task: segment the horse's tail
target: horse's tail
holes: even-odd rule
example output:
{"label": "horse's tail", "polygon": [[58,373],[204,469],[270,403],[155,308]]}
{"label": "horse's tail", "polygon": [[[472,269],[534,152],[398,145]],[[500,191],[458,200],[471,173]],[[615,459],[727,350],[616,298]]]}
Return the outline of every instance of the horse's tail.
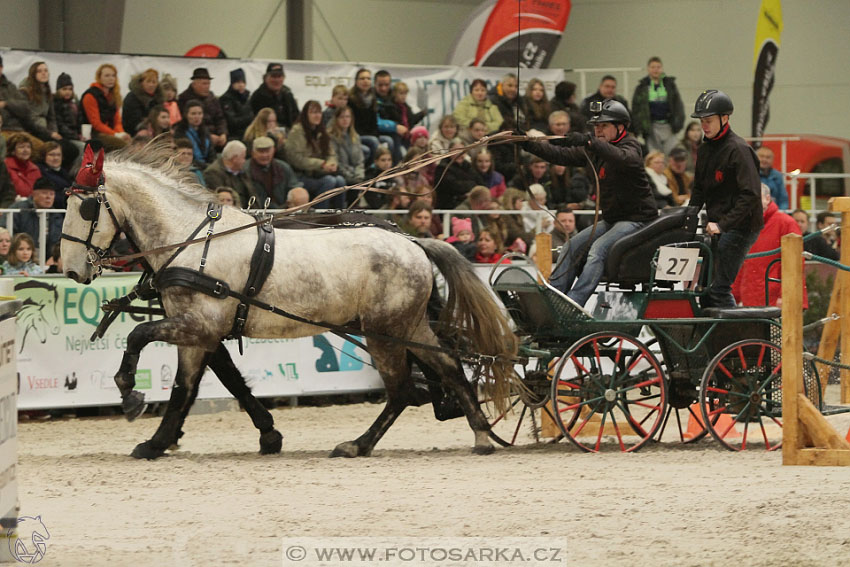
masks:
{"label": "horse's tail", "polygon": [[522,389],[523,385],[514,369],[518,346],[517,338],[490,291],[474,271],[471,264],[451,245],[435,239],[416,239],[420,245],[445,278],[448,290],[448,296],[445,307],[441,310],[437,333],[439,337],[453,345],[466,346],[475,353],[492,357],[492,362],[483,366],[484,376],[483,385],[486,398],[492,401],[497,411],[501,412],[507,409],[508,397],[513,390]]}

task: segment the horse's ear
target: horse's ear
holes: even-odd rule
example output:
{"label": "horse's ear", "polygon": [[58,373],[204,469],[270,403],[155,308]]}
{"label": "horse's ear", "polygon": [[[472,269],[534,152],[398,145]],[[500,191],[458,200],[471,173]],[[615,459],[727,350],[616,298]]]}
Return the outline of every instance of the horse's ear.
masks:
{"label": "horse's ear", "polygon": [[82,161],[82,165],[90,164],[94,162],[94,154],[91,145],[87,144],[85,147],[84,155]]}
{"label": "horse's ear", "polygon": [[98,152],[94,165],[92,169],[92,173],[98,175],[102,172],[103,168],[103,164],[105,155],[103,148],[101,148]]}

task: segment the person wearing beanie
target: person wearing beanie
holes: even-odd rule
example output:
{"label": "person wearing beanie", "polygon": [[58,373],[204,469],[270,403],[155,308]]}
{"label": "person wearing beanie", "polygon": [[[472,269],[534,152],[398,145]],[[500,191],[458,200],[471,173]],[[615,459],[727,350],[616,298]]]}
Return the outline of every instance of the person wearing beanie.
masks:
{"label": "person wearing beanie", "polygon": [[250,104],[250,92],[246,87],[246,75],[241,67],[230,72],[230,85],[228,89],[219,99],[226,118],[229,133],[231,140],[241,140],[244,135],[246,129],[254,119],[254,112]]}
{"label": "person wearing beanie", "polygon": [[428,150],[429,133],[426,127],[420,125],[411,129],[410,134],[410,141],[411,147],[418,147],[424,151]]}
{"label": "person wearing beanie", "polygon": [[82,140],[81,125],[83,120],[80,102],[75,94],[72,79],[67,73],[61,73],[57,79],[55,92],[52,101],[57,128],[58,132],[67,143],[73,144],[78,152],[70,154],[63,151],[62,158],[62,168],[70,170],[76,156],[81,154],[84,149],[85,144]]}

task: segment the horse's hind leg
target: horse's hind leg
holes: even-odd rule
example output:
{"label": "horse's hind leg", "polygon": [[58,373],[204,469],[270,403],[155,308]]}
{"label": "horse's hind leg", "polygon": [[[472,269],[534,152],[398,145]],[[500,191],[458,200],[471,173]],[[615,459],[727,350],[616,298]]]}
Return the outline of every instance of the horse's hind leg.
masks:
{"label": "horse's hind leg", "polygon": [[178,347],[178,367],[174,385],[165,413],[159,427],[150,440],[143,442],[136,446],[131,455],[136,458],[154,459],[162,455],[174,441],[177,437],[181,425],[191,406],[193,399],[192,393],[199,382],[210,356],[204,349],[196,347]]}
{"label": "horse's hind leg", "polygon": [[[475,442],[473,453],[482,455],[491,453],[495,450],[489,440],[490,427],[485,415],[478,404],[475,391],[466,378],[461,365],[458,361],[443,353],[421,349],[411,349],[417,361],[421,363],[420,368],[429,380],[439,380],[446,391],[453,393],[461,406],[469,424],[474,433]],[[439,342],[427,324],[422,324],[417,330],[411,341],[438,346]]]}
{"label": "horse's hind leg", "polygon": [[280,453],[282,446],[282,435],[274,427],[274,420],[270,412],[254,397],[243,376],[233,362],[229,352],[221,343],[208,361],[209,366],[229,392],[238,400],[249,415],[254,425],[260,432],[260,454],[266,454]]}
{"label": "horse's hind leg", "polygon": [[370,339],[368,345],[369,351],[382,378],[386,389],[387,401],[383,410],[367,431],[355,440],[338,444],[332,453],[330,457],[346,457],[369,456],[377,443],[409,403],[408,397],[412,392],[409,369],[405,354],[405,347],[395,345],[382,341]]}

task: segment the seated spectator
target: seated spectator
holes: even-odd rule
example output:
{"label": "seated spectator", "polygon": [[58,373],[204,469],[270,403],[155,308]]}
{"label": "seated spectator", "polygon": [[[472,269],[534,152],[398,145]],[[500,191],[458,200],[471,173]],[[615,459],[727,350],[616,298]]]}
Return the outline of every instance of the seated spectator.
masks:
{"label": "seated spectator", "polygon": [[[433,181],[423,173],[425,168],[421,168],[407,173],[402,176],[402,184],[406,192],[418,193],[420,188],[424,186],[430,187]],[[412,147],[406,153],[402,161],[403,164],[408,165],[421,157],[424,152],[420,148]]]}
{"label": "seated spectator", "polygon": [[564,206],[572,210],[591,209],[594,205],[589,199],[592,189],[590,182],[583,167],[569,167],[551,163],[549,167],[550,189],[550,199],[547,205],[551,208],[556,208]]}
{"label": "seated spectator", "polygon": [[177,98],[178,92],[176,79],[166,72],[160,82],[164,99],[163,105],[169,113],[170,119],[170,123],[172,126],[178,123],[182,118]]}
{"label": "seated spectator", "polygon": [[253,92],[249,100],[252,110],[256,115],[262,108],[270,108],[275,112],[278,122],[284,127],[288,129],[293,126],[299,115],[298,105],[290,89],[284,85],[285,75],[282,63],[269,63],[263,78],[263,84]]}
{"label": "seated spectator", "polygon": [[614,99],[621,103],[628,111],[629,105],[627,100],[617,93],[617,79],[611,75],[604,75],[601,80],[598,89],[594,94],[590,95],[583,100],[580,107],[581,112],[587,121],[594,116],[590,109],[591,103],[596,102],[601,102],[608,99]]}
{"label": "seated spectator", "polygon": [[17,196],[24,198],[29,197],[32,193],[35,181],[41,177],[41,172],[32,160],[33,151],[30,137],[22,133],[12,135],[7,141],[8,156],[4,159],[7,170],[15,189]]}
{"label": "seated spectator", "polygon": [[0,208],[7,208],[16,200],[17,196],[16,189],[6,165],[6,159],[0,159]]}
{"label": "seated spectator", "polygon": [[773,168],[774,158],[774,154],[772,150],[762,145],[756,152],[759,160],[759,172],[762,183],[766,184],[770,189],[771,197],[781,211],[789,209],[789,199],[782,173]]}
{"label": "seated spectator", "polygon": [[561,248],[574,236],[578,233],[576,225],[576,217],[574,212],[567,208],[561,208],[556,213],[556,222],[553,223],[553,228],[551,232],[552,240],[552,257],[553,265],[556,261]]}
{"label": "seated spectator", "polygon": [[680,147],[676,147],[670,153],[668,164],[663,173],[667,179],[668,185],[672,192],[675,204],[678,205],[685,205],[689,200],[694,177],[686,171],[687,165],[687,151]]}
{"label": "seated spectator", "polygon": [[551,107],[545,91],[545,85],[539,78],[533,78],[528,81],[524,98],[527,111],[527,124],[529,130],[536,130],[540,132],[545,132],[549,125],[549,116],[551,112]]}
{"label": "seated spectator", "polygon": [[270,108],[262,108],[256,115],[254,119],[245,130],[242,140],[250,153],[252,146],[253,140],[259,137],[269,137],[275,141],[275,158],[283,160],[285,156],[285,151],[286,137],[284,128],[280,127],[277,121],[277,117],[275,111]]}
{"label": "seated spectator", "polygon": [[8,229],[0,226],[0,264],[6,261],[8,256],[11,244],[12,237]]}
{"label": "seated spectator", "polygon": [[194,154],[194,145],[192,141],[185,137],[176,137],[174,143],[176,152],[175,159],[176,163],[190,171],[194,174],[199,184],[205,187],[206,182],[201,169],[198,166]]}
{"label": "seated spectator", "polygon": [[[372,85],[371,71],[361,67],[356,73],[354,84],[349,92],[348,104],[353,113],[355,129],[361,137],[361,141],[368,147],[372,160],[376,159],[376,152],[380,143],[385,144],[391,151],[391,156],[394,146],[393,138],[384,134],[380,134],[379,123],[377,95]],[[368,156],[365,163],[369,163]]]}
{"label": "seated spectator", "polygon": [[241,207],[239,196],[232,188],[224,186],[217,187],[215,191],[217,200],[220,204],[228,206]]}
{"label": "seated spectator", "polygon": [[680,147],[686,151],[686,170],[692,177],[694,174],[698,148],[703,140],[703,132],[699,121],[691,121],[685,127],[683,136],[679,143]]}
{"label": "seated spectator", "polygon": [[492,198],[497,199],[505,192],[506,186],[504,178],[499,172],[495,171],[492,156],[486,148],[483,148],[475,154],[473,158],[473,165],[481,180],[480,184],[486,186],[490,189]]}
{"label": "seated spectator", "polygon": [[413,236],[421,238],[433,238],[434,236],[430,230],[432,219],[432,208],[426,203],[420,200],[416,200],[409,204],[407,216],[405,220],[400,226],[405,232]]}
{"label": "seated spectator", "polygon": [[228,137],[227,121],[218,98],[210,89],[212,78],[206,68],[196,68],[193,72],[189,87],[178,96],[177,100],[181,113],[185,115],[187,111],[187,106],[190,101],[198,101],[203,111],[203,122],[209,135],[214,148],[221,148],[226,144]]}
{"label": "seated spectator", "polygon": [[55,191],[55,195],[53,208],[60,209],[66,208],[66,202],[65,191],[71,186],[74,181],[73,177],[62,165],[63,161],[62,148],[55,142],[46,142],[44,149],[44,158],[43,163],[39,163],[38,167],[43,177],[50,181]]}
{"label": "seated spectator", "polygon": [[219,100],[226,119],[229,137],[232,140],[238,140],[243,137],[246,129],[252,122],[254,118],[254,112],[249,101],[250,93],[247,89],[245,71],[239,68],[230,72],[230,85],[227,91],[221,96]]}
{"label": "seated spectator", "polygon": [[82,96],[84,123],[92,124],[92,138],[100,141],[107,152],[125,147],[130,142],[130,137],[123,129],[120,109],[122,101],[116,68],[111,64],[101,64],[95,74],[95,80]]}
{"label": "seated spectator", "polygon": [[310,201],[309,193],[304,187],[295,187],[288,191],[287,198],[286,207],[289,208],[301,207],[307,205]]}
{"label": "seated spectator", "polygon": [[[36,249],[40,247],[39,236],[39,220],[37,211],[43,209],[53,209],[55,190],[50,181],[44,178],[39,178],[36,182],[30,197],[16,202],[9,208],[21,211],[13,214],[13,231],[16,235],[20,233],[28,233],[35,242],[32,246]],[[63,213],[47,213],[46,217],[46,250],[50,250],[52,246],[60,241],[64,217]]]}
{"label": "seated spectator", "polygon": [[428,130],[423,126],[416,126],[411,129],[410,134],[411,149],[416,148],[424,152],[428,151],[429,137]]}
{"label": "seated spectator", "polygon": [[25,135],[30,141],[31,148],[41,149],[42,141],[26,131],[32,127],[32,123],[29,106],[26,98],[22,93],[3,73],[3,66],[2,57],[0,57],[0,116],[2,120],[2,136],[7,140],[13,135],[19,133]]}
{"label": "seated spectator", "polygon": [[526,189],[533,184],[538,184],[542,186],[548,195],[552,184],[549,174],[549,164],[544,160],[536,156],[530,156],[527,160],[527,162],[520,172],[518,172],[508,185],[515,188]]}
{"label": "seated spectator", "polygon": [[809,235],[809,213],[800,208],[794,210],[791,215],[797,223],[800,229],[803,236]]}
{"label": "seated spectator", "polygon": [[[488,149],[494,157],[494,168],[505,177],[506,181],[515,179],[518,169],[518,165],[515,153],[513,148],[514,144],[497,144],[488,146]],[[503,122],[500,127],[500,131],[516,131],[516,123],[512,118]],[[512,184],[508,183],[509,187]]]}
{"label": "seated spectator", "polygon": [[[378,147],[373,164],[365,170],[365,180],[369,180],[374,179],[392,167],[392,156],[390,150],[384,147]],[[383,194],[366,191],[361,200],[365,200],[366,206],[370,209],[378,209],[382,207],[387,200]],[[390,190],[400,187],[400,180],[396,177],[390,177],[379,181],[374,182],[372,186],[379,189]],[[349,198],[355,199],[358,198],[359,194],[355,193]]]}
{"label": "seated spectator", "polygon": [[[53,103],[53,97],[49,82],[49,72],[46,63],[39,61],[30,66],[27,78],[22,82],[21,91],[26,98],[30,113],[30,120],[27,129],[29,133],[43,141],[49,141],[58,142],[63,148],[63,152],[69,154],[71,163],[79,154],[79,149],[73,144],[64,140],[58,129]],[[41,146],[36,153],[36,145],[33,152],[41,156],[44,150]]]}
{"label": "seated spectator", "polygon": [[349,93],[348,89],[345,85],[340,84],[333,86],[331,100],[325,102],[325,108],[322,115],[326,128],[330,129],[336,112],[339,108],[348,107]]}
{"label": "seated spectator", "polygon": [[35,250],[35,245],[32,237],[26,233],[16,233],[12,241],[6,261],[0,267],[4,276],[11,276],[15,275],[28,277],[43,274],[45,270],[34,260]]}
{"label": "seated spectator", "polygon": [[[524,227],[525,231],[534,234],[541,232],[551,232],[553,226],[553,222],[550,215],[531,214],[524,214],[523,219]],[[523,210],[532,211],[540,211],[547,210],[547,195],[546,191],[542,185],[538,183],[534,183],[529,186],[529,191],[535,199],[524,202]]]}
{"label": "seated spectator", "polygon": [[[82,139],[81,126],[83,119],[82,108],[75,94],[71,77],[65,73],[61,73],[57,79],[56,90],[53,96],[54,113],[58,132],[64,140],[72,144],[76,147],[78,154],[84,150],[85,143]],[[62,166],[69,172],[76,157],[63,153],[63,161]]]}
{"label": "seated spectator", "polygon": [[443,225],[441,215],[435,214],[433,213],[434,191],[430,186],[421,185],[414,191],[417,196],[413,198],[413,202],[422,202],[432,209],[431,223],[429,229],[431,234],[436,238],[445,239],[447,235],[443,231]]}
{"label": "seated spectator", "polygon": [[204,121],[204,106],[199,100],[188,100],[182,110],[183,118],[174,129],[174,138],[187,138],[191,141],[193,150],[193,158],[196,168],[203,169],[216,160],[216,153],[213,141]]}
{"label": "seated spectator", "polygon": [[[487,211],[491,210],[492,198],[490,194],[489,188],[482,186],[475,186],[470,190],[465,200],[453,208],[459,211]],[[485,215],[475,214],[477,215],[470,215],[473,233],[477,235],[486,228],[487,220]]]}
{"label": "seated spectator", "polygon": [[[436,209],[454,209],[464,200],[472,189],[482,183],[479,176],[463,153],[459,153],[452,158],[447,157],[440,161],[435,170],[434,179],[436,194]],[[464,146],[459,140],[452,143],[450,150]]]}
{"label": "seated spectator", "polygon": [[[778,281],[768,282],[768,295],[769,301],[765,304],[765,275],[770,264],[781,255],[777,253],[771,256],[746,259],[731,288],[737,304],[744,306],[781,306],[782,299],[781,295],[782,285]],[[764,211],[764,225],[756,241],[749,250],[749,255],[775,249],[781,247],[781,237],[787,234],[801,234],[799,227],[792,217],[780,211],[776,203],[772,201],[771,188],[762,182],[762,204]],[[770,277],[779,281],[781,274],[781,265],[775,262],[770,268]],[[805,277],[799,282],[803,287],[803,309],[808,307]]]}
{"label": "seated spectator", "polygon": [[[410,197],[399,190],[392,192],[386,196],[386,201],[384,205],[380,207],[380,210],[386,211],[391,210],[403,210],[408,209],[411,201]],[[392,221],[401,227],[405,223],[406,215],[395,214],[393,215],[379,215],[384,219]]]}
{"label": "seated spectator", "polygon": [[[478,237],[476,253],[474,257],[474,263],[493,264],[498,263],[502,258],[504,251],[504,247],[499,241],[498,236],[485,229],[481,231]],[[509,259],[503,263],[510,264]]]}
{"label": "seated spectator", "polygon": [[475,255],[477,251],[477,247],[472,229],[472,223],[470,218],[451,217],[451,235],[445,240],[453,246],[470,262],[474,261]]}
{"label": "seated spectator", "polygon": [[470,93],[463,98],[457,105],[452,114],[455,118],[457,122],[462,128],[469,128],[472,119],[481,119],[485,124],[488,132],[497,130],[503,119],[498,107],[488,98],[486,81],[480,79],[474,79],[470,86]]}
{"label": "seated spectator", "polygon": [[675,205],[675,200],[672,191],[668,186],[668,181],[664,173],[666,165],[664,154],[660,151],[652,151],[644,159],[645,165],[645,169],[647,176],[651,182],[656,205],[659,209],[669,207]]}
{"label": "seated spectator", "polygon": [[470,145],[479,141],[490,132],[486,124],[483,120],[477,118],[473,118],[461,136],[463,142]]}
{"label": "seated spectator", "polygon": [[545,133],[557,136],[564,136],[571,131],[571,123],[569,114],[565,111],[554,111],[548,115],[548,124]]}
{"label": "seated spectator", "polygon": [[133,136],[138,132],[142,122],[156,106],[164,104],[164,95],[159,83],[159,73],[151,67],[141,73],[132,77],[129,84],[129,91],[124,100],[122,111],[122,123],[124,131]]}
{"label": "seated spectator", "polygon": [[150,112],[147,118],[149,125],[149,131],[146,133],[152,138],[171,131],[170,115],[163,105],[156,105]]}
{"label": "seated spectator", "polygon": [[245,145],[237,140],[231,140],[225,146],[220,156],[203,171],[204,178],[208,186],[218,188],[227,187],[233,189],[237,196],[236,201],[247,204],[252,194],[251,183],[244,168],[247,157],[247,150]]}
{"label": "seated spectator", "polygon": [[502,116],[502,121],[510,120],[513,124],[511,130],[520,129],[527,129],[527,111],[523,97],[519,96],[518,80],[516,75],[512,73],[508,73],[502,77],[501,81],[489,91],[490,100],[496,105]]}
{"label": "seated spectator", "polygon": [[337,157],[339,172],[344,178],[346,184],[352,185],[362,182],[365,178],[365,160],[359,136],[353,125],[353,114],[349,106],[339,106],[335,111],[329,127],[329,134],[333,150]]}
{"label": "seated spectator", "polygon": [[[338,173],[338,165],[336,155],[328,134],[322,121],[322,110],[319,101],[311,100],[305,103],[298,120],[293,127],[289,136],[286,149],[287,160],[302,178],[303,184],[313,199],[334,189],[346,186],[345,178]],[[345,208],[345,195],[341,193],[317,204],[317,208]]]}
{"label": "seated spectator", "polygon": [[568,81],[562,81],[555,85],[555,96],[550,100],[550,104],[552,111],[567,111],[570,122],[570,130],[578,132],[585,132],[586,121],[579,107],[576,103],[576,84]]}
{"label": "seated spectator", "polygon": [[402,145],[409,148],[412,144],[411,137],[411,131],[429,112],[433,112],[433,109],[422,109],[419,113],[414,113],[411,107],[407,103],[407,97],[409,92],[409,88],[406,83],[399,81],[392,88],[391,98],[394,105],[395,111],[393,114],[396,122],[407,130],[401,136]]}
{"label": "seated spectator", "polygon": [[377,121],[379,134],[383,136],[381,140],[388,139],[387,146],[392,151],[393,164],[396,165],[402,161],[403,145],[403,137],[409,134],[408,128],[399,122],[400,117],[392,98],[391,88],[392,80],[390,72],[382,69],[375,73],[374,89],[377,108]]}
{"label": "seated spectator", "polygon": [[288,163],[274,158],[275,141],[268,137],[257,137],[252,144],[251,157],[246,163],[245,167],[250,179],[253,190],[253,194],[257,199],[258,207],[265,207],[266,198],[270,200],[269,208],[276,209],[286,208],[287,198],[290,190],[296,187],[303,187],[303,183],[298,177]]}
{"label": "seated spectator", "polygon": [[[517,211],[525,210],[526,193],[515,188],[508,187],[501,198],[502,210]],[[510,215],[502,215],[510,233],[518,235],[529,244],[533,241],[534,237],[533,233],[526,232],[523,221],[523,215],[512,214]]]}
{"label": "seated spectator", "polygon": [[446,153],[451,147],[453,143],[461,140],[457,137],[458,131],[458,121],[451,115],[446,115],[439,121],[438,130],[432,136],[429,142],[429,150],[437,154]]}
{"label": "seated spectator", "polygon": [[[837,230],[830,230],[818,235],[814,236],[804,241],[804,250],[813,254],[833,260],[838,261],[840,257],[838,246]],[[824,211],[816,215],[816,230],[820,231],[826,229],[833,224],[838,224],[840,227],[840,220],[836,213]]]}

